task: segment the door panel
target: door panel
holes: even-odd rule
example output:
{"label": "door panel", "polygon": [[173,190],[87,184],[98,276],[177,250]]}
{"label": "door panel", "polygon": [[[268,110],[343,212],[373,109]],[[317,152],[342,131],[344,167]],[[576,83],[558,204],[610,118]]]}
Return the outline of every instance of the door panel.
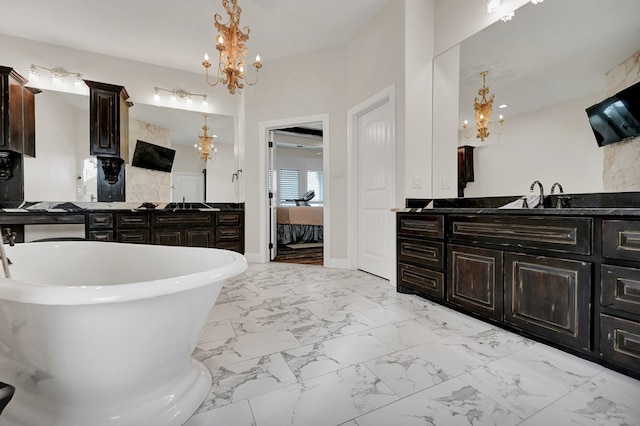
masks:
{"label": "door panel", "polygon": [[358,231],[358,244],[357,267],[362,270],[389,279],[392,271],[392,257],[391,242],[394,217],[390,210],[393,205],[393,191],[394,149],[391,131],[390,106],[387,102],[366,113],[358,118],[358,211],[357,215]]}

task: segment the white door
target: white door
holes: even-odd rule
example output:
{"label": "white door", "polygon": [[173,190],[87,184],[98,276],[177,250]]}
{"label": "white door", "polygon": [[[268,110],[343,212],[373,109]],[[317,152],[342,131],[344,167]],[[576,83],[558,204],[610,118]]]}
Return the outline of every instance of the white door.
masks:
{"label": "white door", "polygon": [[183,199],[188,202],[201,202],[205,201],[204,186],[204,173],[195,173],[175,172],[172,177],[173,181],[172,190],[172,201],[177,202],[181,202]]}
{"label": "white door", "polygon": [[374,109],[358,117],[357,129],[357,167],[358,173],[357,228],[357,268],[389,280],[392,272],[392,233],[394,217],[390,210],[393,206],[394,158],[394,146],[391,131],[390,104],[386,102]]}

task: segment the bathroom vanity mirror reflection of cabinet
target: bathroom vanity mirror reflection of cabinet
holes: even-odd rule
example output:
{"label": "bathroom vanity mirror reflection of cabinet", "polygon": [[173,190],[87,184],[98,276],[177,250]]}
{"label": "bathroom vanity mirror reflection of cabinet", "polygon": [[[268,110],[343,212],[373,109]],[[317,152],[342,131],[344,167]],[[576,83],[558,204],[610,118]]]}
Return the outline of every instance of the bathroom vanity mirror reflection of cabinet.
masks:
{"label": "bathroom vanity mirror reflection of cabinet", "polygon": [[[608,168],[604,148],[599,148],[584,110],[635,81],[619,65],[640,52],[640,29],[635,18],[640,15],[640,3],[636,0],[618,0],[611,2],[596,0],[565,0],[533,4],[529,2],[517,10],[512,21],[506,23],[499,20],[434,59],[434,97],[446,100],[434,108],[433,197],[456,197],[454,184],[449,192],[441,189],[443,178],[455,182],[457,146],[474,145],[475,180],[466,185],[464,197],[524,195],[532,181],[539,180],[546,185],[561,181],[567,193],[587,193],[608,191],[634,190],[608,187],[603,181],[603,172]],[[482,83],[482,71],[488,71],[485,82],[494,98],[492,121],[496,122],[501,113],[505,119],[501,134],[494,132],[483,142],[475,138],[476,132],[461,132],[464,120],[474,123],[474,100]],[[497,107],[504,104],[509,105],[502,110]]]}
{"label": "bathroom vanity mirror reflection of cabinet", "polygon": [[[89,97],[82,95],[46,90],[38,95],[35,106],[37,154],[35,158],[24,158],[25,184],[24,189],[26,201],[96,201],[96,157],[89,154]],[[193,144],[198,141],[198,134],[202,132],[202,113],[136,103],[129,110],[129,149],[134,150],[137,138],[154,144],[154,138],[159,138],[157,144],[161,145],[170,139],[171,147],[177,151],[172,174],[146,170],[142,173],[157,174],[158,179],[145,180],[163,188],[146,188],[147,196],[127,191],[127,201],[171,202],[173,178],[176,172],[202,176],[203,184],[205,176],[202,172],[206,165],[197,155]],[[234,154],[234,117],[216,116],[214,120],[210,115],[209,120],[217,136],[216,141],[219,153],[217,161],[209,164],[206,186],[209,196],[206,201],[217,202],[237,202],[237,183],[230,183],[231,172],[237,169]],[[164,135],[168,129],[170,137]]]}

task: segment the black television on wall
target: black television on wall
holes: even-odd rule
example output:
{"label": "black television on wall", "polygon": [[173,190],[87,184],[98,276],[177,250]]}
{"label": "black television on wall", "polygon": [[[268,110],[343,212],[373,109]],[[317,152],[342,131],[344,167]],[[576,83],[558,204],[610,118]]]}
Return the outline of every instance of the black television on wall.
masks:
{"label": "black television on wall", "polygon": [[597,142],[600,147],[617,142],[640,136],[640,82],[623,90],[599,103],[587,108],[586,111],[589,121]]}
{"label": "black television on wall", "polygon": [[139,140],[137,140],[132,161],[132,166],[171,173],[173,163],[175,156],[175,150],[146,142]]}

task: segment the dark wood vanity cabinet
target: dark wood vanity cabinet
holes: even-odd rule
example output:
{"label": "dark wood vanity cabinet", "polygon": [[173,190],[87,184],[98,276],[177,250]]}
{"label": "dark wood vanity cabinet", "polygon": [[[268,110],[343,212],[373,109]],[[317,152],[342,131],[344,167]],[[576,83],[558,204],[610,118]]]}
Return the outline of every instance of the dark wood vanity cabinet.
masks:
{"label": "dark wood vanity cabinet", "polygon": [[444,215],[410,214],[398,214],[397,219],[397,257],[398,261],[397,276],[398,291],[409,293],[415,293],[441,301],[445,299],[445,245],[444,238],[445,234],[444,227]]}
{"label": "dark wood vanity cabinet", "polygon": [[[453,304],[490,319],[508,324],[533,335],[576,349],[589,351],[591,347],[591,286],[592,266],[587,260],[592,251],[592,236],[593,220],[589,218],[536,216],[451,216],[450,221],[450,239],[458,244],[449,246],[449,265],[448,300]],[[564,258],[582,256],[584,260]]]}
{"label": "dark wood vanity cabinet", "polygon": [[244,253],[244,213],[240,211],[225,212],[196,210],[166,211],[159,210],[148,212],[141,211],[121,212],[93,212],[87,214],[86,234],[88,239],[98,241],[115,241],[119,242],[228,249]]}
{"label": "dark wood vanity cabinet", "polygon": [[604,259],[600,269],[600,315],[599,319],[600,331],[599,351],[602,357],[609,359],[622,367],[636,372],[640,371],[640,231],[640,220],[612,220],[604,219],[602,223],[602,255]]}

